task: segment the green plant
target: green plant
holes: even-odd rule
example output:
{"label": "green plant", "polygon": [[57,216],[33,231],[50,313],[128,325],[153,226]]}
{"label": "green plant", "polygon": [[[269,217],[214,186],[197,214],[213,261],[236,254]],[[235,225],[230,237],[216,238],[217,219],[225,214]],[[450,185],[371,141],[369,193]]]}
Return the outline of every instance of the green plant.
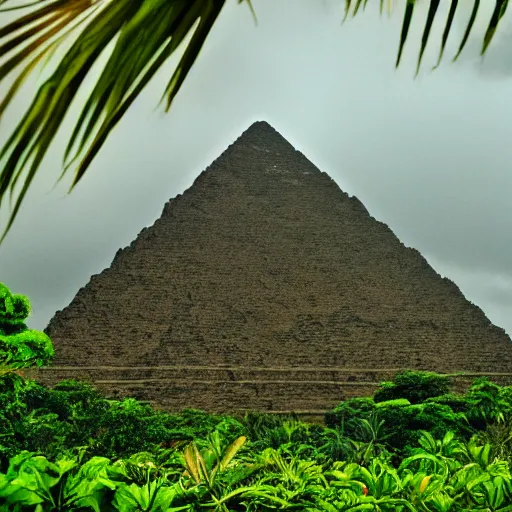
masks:
{"label": "green plant", "polygon": [[127,456],[135,452],[147,451],[155,444],[167,437],[168,433],[159,413],[155,415],[150,405],[142,404],[132,398],[126,398],[121,401],[112,401],[109,407],[98,420],[96,427],[96,432],[93,437],[93,445],[110,458]]}
{"label": "green plant", "polygon": [[340,429],[333,429],[328,427],[325,428],[320,442],[318,448],[318,456],[323,456],[330,463],[343,460],[353,462],[356,460],[356,445],[354,441],[346,437],[342,434]]}
{"label": "green plant", "polygon": [[54,358],[54,350],[50,339],[45,333],[27,328],[25,321],[31,310],[30,302],[27,297],[17,294],[12,294],[5,284],[0,283],[0,378],[5,375],[14,371],[33,366],[40,366],[48,364]]}
{"label": "green plant", "polygon": [[182,485],[182,499],[192,498],[193,502],[204,507],[213,507],[217,511],[229,511],[228,503],[239,502],[243,499],[254,496],[273,502],[285,503],[273,495],[271,487],[258,483],[251,486],[240,485],[249,475],[258,470],[258,465],[245,465],[239,460],[234,459],[236,454],[243,446],[247,440],[245,436],[240,436],[228,445],[224,443],[218,431],[209,436],[209,446],[201,452],[194,441],[189,444],[183,454],[185,465],[185,480]]}
{"label": "green plant", "polygon": [[352,455],[351,460],[365,466],[375,459],[379,457],[387,461],[391,455],[387,449],[386,442],[393,434],[384,428],[385,420],[381,420],[375,410],[368,418],[361,418],[354,420],[353,443],[355,450]]}
{"label": "green plant", "polygon": [[477,433],[477,439],[481,442],[488,443],[492,446],[491,451],[491,457],[503,460],[507,460],[512,468],[512,416],[506,420],[499,420],[495,422],[487,424],[486,429]]}
{"label": "green plant", "polygon": [[355,398],[344,401],[339,404],[332,410],[325,413],[324,417],[324,421],[327,427],[332,428],[340,428],[341,432],[350,436],[350,432],[346,432],[346,425],[353,419],[366,417],[375,410],[375,403],[373,397],[362,397],[360,398]]}
{"label": "green plant", "polygon": [[433,372],[413,371],[405,371],[397,374],[392,382],[381,382],[374,396],[375,403],[400,399],[407,399],[410,403],[415,404],[421,403],[430,398],[448,394],[451,385],[450,378]]}
{"label": "green plant", "polygon": [[[35,423],[34,414],[29,415],[23,395],[39,386],[23,378],[22,369],[32,366],[41,366],[48,363],[53,359],[54,351],[51,341],[45,333],[39,331],[28,329],[24,322],[30,313],[30,303],[27,296],[12,294],[5,284],[0,283],[0,420],[0,468],[5,468],[8,458],[23,446],[23,441],[27,426],[29,422]],[[41,439],[45,440],[45,434],[40,431]]]}
{"label": "green plant", "polygon": [[424,403],[435,403],[449,406],[455,413],[459,412],[467,414],[472,405],[467,396],[453,393],[446,393],[448,394],[440,395],[435,397],[427,398]]}
{"label": "green plant", "polygon": [[184,510],[190,510],[189,505],[174,507],[170,506],[180,494],[180,490],[177,485],[170,487],[164,487],[166,479],[162,477],[151,482],[149,473],[145,484],[141,486],[134,483],[129,485],[125,483],[120,483],[112,503],[116,510],[123,512],[137,512],[141,511],[148,512],[176,512]]}
{"label": "green plant", "polygon": [[[389,451],[395,464],[399,454],[403,456],[411,452],[417,445],[422,430],[427,430],[437,437],[443,437],[447,431],[452,430],[458,435],[468,440],[475,431],[465,414],[461,412],[454,412],[447,404],[429,400],[418,404],[411,404],[407,398],[396,398],[376,403],[370,398],[348,400],[340,404],[332,411],[326,414],[326,423],[330,428],[334,426],[339,429],[341,434],[351,439],[353,445],[360,462],[372,457],[372,451],[380,444],[380,449]],[[379,425],[379,434],[381,441],[377,443],[368,441],[368,436],[364,434],[364,426],[368,427],[365,421]],[[361,455],[360,451],[363,445],[359,443],[365,443],[369,451],[367,455]],[[409,395],[419,394],[417,386]],[[466,402],[469,408],[471,404],[468,398]],[[435,380],[429,376],[429,381]],[[420,391],[425,389],[420,385]]]}
{"label": "green plant", "polygon": [[[215,430],[208,437],[189,443],[183,452],[173,451],[166,464],[158,465],[155,454],[142,452],[111,464],[107,458],[95,457],[84,463],[86,447],[79,448],[79,454],[71,456],[62,453],[55,462],[25,451],[11,458],[7,474],[0,474],[0,511],[19,512],[32,508],[39,512],[94,510],[98,512],[169,512],[203,510],[222,512],[245,510],[251,512],[290,509],[318,512],[377,510],[382,512],[429,511],[461,512],[472,511],[511,512],[512,480],[508,463],[494,456],[492,443],[481,442],[476,434],[467,442],[448,432],[441,439],[426,431],[420,432],[417,448],[396,467],[390,466],[385,453],[375,454],[364,464],[346,461],[325,461],[319,453],[311,452],[305,458],[294,452],[302,443],[291,443],[259,452],[242,436],[230,442]],[[368,443],[375,443],[380,435],[381,422],[375,419],[361,421],[362,434]]]}
{"label": "green plant", "polygon": [[184,451],[185,465],[187,473],[194,480],[196,484],[205,483],[213,489],[217,475],[226,470],[236,454],[246,441],[246,437],[242,436],[236,439],[226,447],[223,444],[219,433],[216,430],[209,438],[209,449],[201,453],[194,442],[190,443]]}
{"label": "green plant", "polygon": [[468,417],[475,422],[476,426],[481,428],[485,428],[486,423],[495,420],[499,420],[503,421],[506,415],[512,414],[512,401],[510,395],[512,394],[508,388],[502,388],[498,385],[490,381],[485,377],[481,377],[474,380],[466,395],[468,400],[472,407]]}
{"label": "green plant", "polygon": [[41,456],[36,456],[32,453],[24,451],[10,460],[9,467],[6,475],[0,475],[0,500],[4,499],[4,507],[16,505],[18,511],[21,507],[36,506],[35,510],[42,512],[59,512],[72,511],[82,508],[92,508],[97,512],[101,511],[101,504],[106,505],[105,496],[105,489],[115,490],[116,485],[107,478],[108,459],[100,458],[95,458],[78,468],[76,461],[63,459],[53,463]]}

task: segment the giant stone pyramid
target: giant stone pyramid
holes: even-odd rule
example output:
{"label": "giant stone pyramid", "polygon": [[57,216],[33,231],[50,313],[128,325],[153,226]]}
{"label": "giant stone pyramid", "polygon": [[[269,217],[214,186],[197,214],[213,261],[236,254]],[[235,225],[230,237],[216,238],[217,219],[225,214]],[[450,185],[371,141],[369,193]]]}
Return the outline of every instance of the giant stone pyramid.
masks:
{"label": "giant stone pyramid", "polygon": [[131,246],[117,252],[110,267],[92,278],[65,309],[56,313],[46,329],[57,353],[53,365],[34,373],[37,379],[50,385],[64,378],[87,378],[114,397],[132,396],[168,410],[192,407],[213,411],[240,411],[251,409],[317,415],[348,397],[371,395],[380,381],[390,378],[400,369],[421,369],[442,372],[466,371],[469,375],[492,374],[512,383],[512,342],[505,332],[492,324],[478,307],[467,301],[454,283],[436,273],[417,250],[406,248],[386,225],[373,218],[357,198],[346,195],[327,174],[323,173],[265,122],[256,122],[196,179],[192,187],[168,202],[154,225],[141,231]]}

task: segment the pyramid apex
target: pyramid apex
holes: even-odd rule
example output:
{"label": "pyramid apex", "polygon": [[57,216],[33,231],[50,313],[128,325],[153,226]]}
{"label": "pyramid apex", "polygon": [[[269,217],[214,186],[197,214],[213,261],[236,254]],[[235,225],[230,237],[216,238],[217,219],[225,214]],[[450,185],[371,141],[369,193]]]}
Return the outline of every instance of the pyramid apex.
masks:
{"label": "pyramid apex", "polygon": [[271,146],[277,150],[283,150],[285,147],[294,153],[297,151],[294,146],[272,126],[268,122],[263,120],[259,120],[254,122],[238,136],[231,146],[240,144],[255,143],[259,146]]}
{"label": "pyramid apex", "polygon": [[283,138],[275,128],[270,125],[267,121],[256,121],[251,124],[241,135],[242,136],[246,134],[274,134],[279,136]]}
{"label": "pyramid apex", "polygon": [[249,129],[256,129],[258,128],[269,129],[269,128],[275,131],[276,131],[267,121],[261,120],[260,121],[256,121],[250,125]]}

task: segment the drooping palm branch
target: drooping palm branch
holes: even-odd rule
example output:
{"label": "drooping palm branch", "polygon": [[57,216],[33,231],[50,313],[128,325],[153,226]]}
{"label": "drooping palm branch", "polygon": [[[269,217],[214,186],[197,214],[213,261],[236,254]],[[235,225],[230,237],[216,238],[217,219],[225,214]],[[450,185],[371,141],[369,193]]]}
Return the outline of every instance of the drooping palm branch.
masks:
{"label": "drooping palm branch", "polygon": [[[227,0],[30,0],[21,5],[13,5],[17,0],[0,0],[0,12],[19,10],[25,13],[5,26],[0,23],[0,81],[15,73],[10,89],[0,103],[0,119],[22,84],[44,59],[48,60],[59,46],[74,36],[72,43],[52,74],[39,88],[32,103],[0,152],[0,207],[4,204],[9,193],[11,203],[18,181],[21,186],[0,244],[10,229],[28,189],[72,102],[89,72],[100,56],[108,52],[108,59],[87,100],[72,132],[64,156],[62,177],[76,163],[75,175],[69,191],[78,183],[118,122],[149,81],[189,36],[184,52],[164,91],[167,112],[182,85],[223,7]],[[509,0],[495,0],[495,8],[483,41],[482,55],[486,50],[507,7]],[[406,0],[406,4],[396,64],[398,68],[417,0]],[[441,1],[430,0],[418,61],[417,72]],[[443,33],[438,65],[441,61],[459,0],[450,0],[450,8]],[[480,5],[480,0],[473,0],[473,9],[454,61],[466,44]],[[355,15],[367,6],[369,0],[345,0],[345,16]],[[391,10],[391,0],[380,0],[381,13],[386,3]],[[252,9],[251,0],[236,0],[240,4],[244,2]]]}

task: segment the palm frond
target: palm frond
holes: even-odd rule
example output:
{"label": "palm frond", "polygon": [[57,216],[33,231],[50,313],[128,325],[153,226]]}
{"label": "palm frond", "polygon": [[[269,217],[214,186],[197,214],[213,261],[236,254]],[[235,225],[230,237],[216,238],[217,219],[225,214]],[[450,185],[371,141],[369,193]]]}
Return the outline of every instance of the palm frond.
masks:
{"label": "palm frond", "polygon": [[[0,81],[23,64],[7,94],[0,102],[0,118],[26,79],[41,61],[81,28],[70,47],[50,77],[40,87],[30,107],[0,152],[0,207],[6,199],[9,191],[11,201],[18,181],[23,182],[1,242],[11,227],[27,191],[72,102],[92,67],[112,44],[110,54],[99,77],[80,114],[65,151],[62,178],[72,164],[79,160],[70,190],[77,184],[117,123],[150,80],[191,33],[191,38],[165,89],[163,98],[168,110],[199,53],[226,0],[41,0],[25,4],[31,11],[0,29]],[[0,7],[6,4],[11,0],[0,0]]]}
{"label": "palm frond", "polygon": [[[485,53],[495,33],[500,21],[504,16],[510,0],[494,0],[495,4],[494,10],[484,37],[481,52],[481,56]],[[422,37],[416,72],[416,75],[419,71],[424,51],[425,51],[431,30],[438,14],[438,8],[441,3],[441,0],[429,0],[429,7],[426,21]],[[415,8],[418,0],[406,0],[406,2],[399,43],[398,54],[396,61],[396,67],[399,66]],[[459,0],[446,0],[451,2],[442,38],[440,54],[436,65],[434,69],[438,67],[442,59],[444,51],[452,26]],[[480,6],[481,0],[473,0],[473,7],[461,42],[453,61],[457,60],[466,44],[474,24]],[[351,11],[353,16],[357,15],[362,0],[345,0],[345,8],[344,19],[348,17]],[[384,7],[384,0],[380,0],[380,14],[382,14]],[[391,0],[388,0],[387,4],[388,8],[388,14],[392,9]],[[367,5],[365,0],[363,8]]]}
{"label": "palm frond", "polygon": [[[5,97],[0,100],[0,119],[25,81],[44,59],[48,60],[58,48],[72,36],[77,36],[51,76],[40,86],[32,103],[0,152],[0,208],[9,194],[11,207],[15,188],[19,181],[21,186],[6,228],[1,238],[0,244],[10,229],[31,183],[61,124],[85,79],[99,58],[108,51],[108,58],[79,116],[64,153],[63,170],[59,180],[76,164],[75,175],[69,191],[79,182],[112,131],[134,101],[155,74],[191,34],[185,50],[164,91],[167,112],[195,61],[226,0],[28,0],[22,5],[13,5],[13,0],[0,0],[0,12],[23,10],[28,13],[0,28],[0,81],[18,71]],[[506,10],[509,0],[495,0],[495,7],[483,40],[482,56],[487,49]],[[422,37],[416,73],[419,69],[438,10],[440,0],[429,0],[430,4]],[[417,0],[406,0],[396,66],[399,66]],[[441,61],[459,1],[450,0],[450,10],[445,24],[437,67]],[[458,58],[468,39],[480,6],[480,0],[473,0],[473,7],[465,32],[454,60]],[[352,12],[353,16],[365,10],[369,0],[345,0],[345,18]],[[392,10],[392,0],[379,0],[381,15],[386,3],[388,12]],[[237,0],[239,4],[245,1],[256,19],[251,0]]]}

